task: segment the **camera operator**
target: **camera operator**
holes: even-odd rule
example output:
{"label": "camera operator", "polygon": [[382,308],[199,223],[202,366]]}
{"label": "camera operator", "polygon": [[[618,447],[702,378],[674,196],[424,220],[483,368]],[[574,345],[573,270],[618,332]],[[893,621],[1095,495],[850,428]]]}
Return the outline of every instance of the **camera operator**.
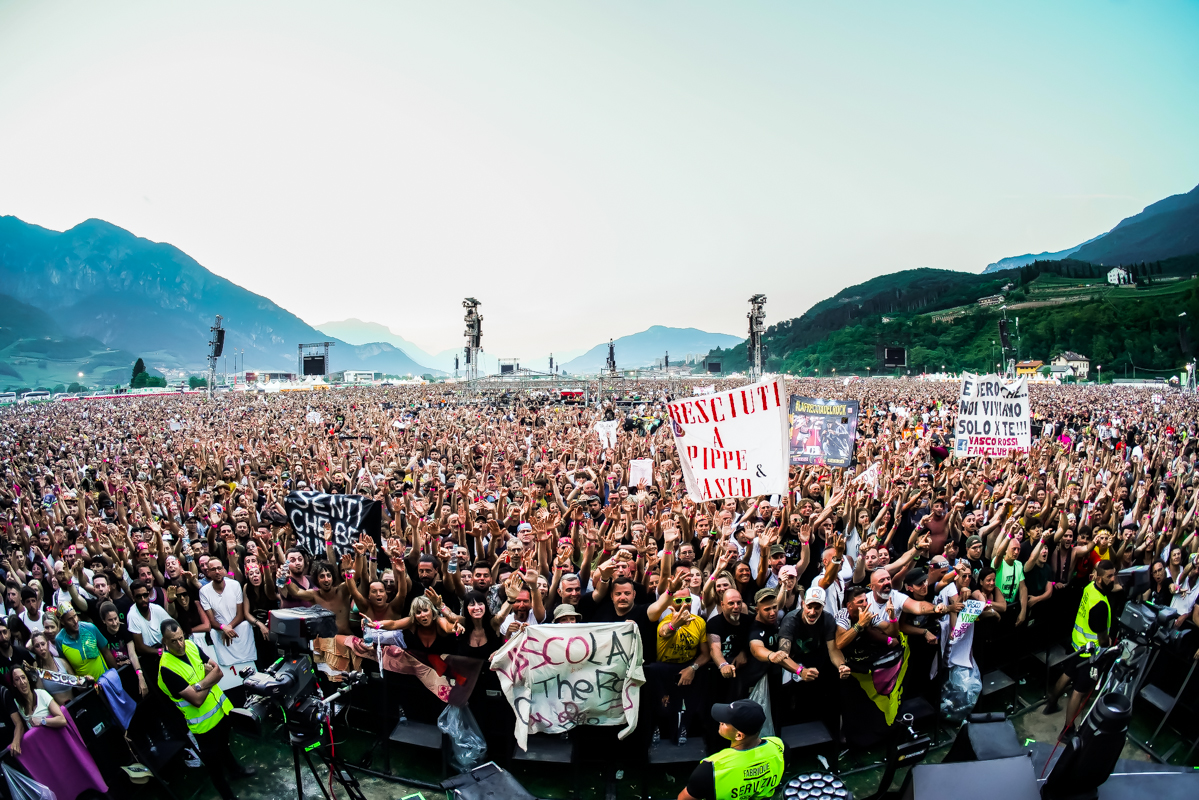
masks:
{"label": "camera operator", "polygon": [[235,796],[225,774],[236,778],[253,776],[257,769],[239,765],[232,755],[229,744],[231,703],[217,685],[223,676],[222,669],[192,642],[186,639],[178,623],[173,620],[164,620],[160,629],[164,651],[161,658],[158,685],[183,714],[190,733],[194,736],[213,782],[223,800],[234,800]]}

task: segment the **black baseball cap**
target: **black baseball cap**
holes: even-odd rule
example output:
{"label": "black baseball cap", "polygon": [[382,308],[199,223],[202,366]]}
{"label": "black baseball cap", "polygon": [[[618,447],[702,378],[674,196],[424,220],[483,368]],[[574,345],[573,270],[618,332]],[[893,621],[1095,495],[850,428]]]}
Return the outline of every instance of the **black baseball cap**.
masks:
{"label": "black baseball cap", "polygon": [[742,733],[749,735],[757,735],[766,721],[766,714],[760,705],[755,701],[744,699],[727,704],[721,703],[716,704],[712,707],[711,714],[713,720],[729,724]]}

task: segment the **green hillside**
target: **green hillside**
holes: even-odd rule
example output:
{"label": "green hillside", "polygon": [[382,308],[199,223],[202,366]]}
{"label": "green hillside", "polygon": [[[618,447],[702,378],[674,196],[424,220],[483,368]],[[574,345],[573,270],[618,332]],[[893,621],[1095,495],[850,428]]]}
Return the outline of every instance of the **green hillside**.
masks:
{"label": "green hillside", "polygon": [[70,336],[47,314],[8,295],[0,295],[0,306],[5,310],[0,325],[0,387],[6,390],[53,387],[60,384],[66,386],[74,382],[90,386],[106,386],[127,382],[135,356],[126,351],[107,347],[99,340],[86,336]]}
{"label": "green hillside", "polygon": [[[765,335],[769,370],[806,375],[838,373],[880,374],[882,346],[907,347],[909,368],[912,373],[994,369],[1000,357],[997,346],[1000,306],[980,307],[976,300],[1000,292],[1003,285],[1012,283],[1003,300],[1015,344],[1016,319],[1019,318],[1019,357],[1046,361],[1063,348],[1087,355],[1110,376],[1141,374],[1176,372],[1193,354],[1199,335],[1199,281],[1199,255],[1128,266],[1137,284],[1113,287],[1105,280],[1109,267],[1070,260],[1035,263],[1022,268],[988,275],[963,275],[959,282],[932,269],[895,273],[849,289],[821,303],[801,317],[772,326]],[[723,359],[725,372],[746,369],[745,345],[709,354]]]}

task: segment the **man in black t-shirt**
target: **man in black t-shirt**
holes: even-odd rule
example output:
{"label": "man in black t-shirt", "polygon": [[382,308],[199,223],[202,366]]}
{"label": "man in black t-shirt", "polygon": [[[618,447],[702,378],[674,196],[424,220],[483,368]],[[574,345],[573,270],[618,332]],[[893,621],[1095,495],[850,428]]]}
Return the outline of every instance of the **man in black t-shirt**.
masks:
{"label": "man in black t-shirt", "polygon": [[[614,571],[606,576],[600,572],[596,577],[593,591],[581,595],[575,606],[584,622],[612,621],[614,612],[612,595],[609,590],[615,581],[627,577],[617,563]],[[641,584],[634,583],[634,605],[647,605],[655,599]]]}
{"label": "man in black t-shirt", "polygon": [[770,664],[783,664],[785,668],[795,669],[794,665],[786,667],[791,661],[787,653],[778,652],[777,589],[767,588],[758,591],[755,595],[755,615],[750,625],[747,637],[750,657],[746,666],[742,671],[747,686],[752,691],[754,685],[766,675]]}
{"label": "man in black t-shirt", "polygon": [[[650,664],[656,659],[657,624],[671,600],[672,590],[679,588],[674,580],[665,580],[662,593],[652,604],[636,604],[636,583],[627,576],[612,578],[615,564],[611,560],[600,566],[600,582],[592,595],[595,603],[591,616],[586,618],[588,622],[621,622],[631,620],[636,624],[641,637],[644,664]],[[617,758],[627,760],[644,760],[648,751],[653,728],[652,724],[638,726],[633,735],[618,744]],[[644,690],[639,693],[640,699],[639,718],[646,721],[654,718],[649,692]],[[590,733],[585,735],[591,747],[605,747],[616,743],[614,739],[592,738]],[[597,733],[613,729],[596,728]]]}
{"label": "man in black t-shirt", "polygon": [[13,641],[10,630],[7,625],[7,621],[0,617],[0,681],[7,685],[10,680],[10,673],[12,668],[17,665],[33,666],[36,662],[32,654],[22,645]]}
{"label": "man in black t-shirt", "polygon": [[986,565],[983,555],[984,549],[983,539],[977,535],[971,535],[966,538],[964,548],[960,557],[965,559],[970,565],[974,577],[977,578],[979,573]]}
{"label": "man in black t-shirt", "polygon": [[743,688],[746,684],[738,674],[748,662],[748,650],[749,620],[742,617],[742,597],[736,589],[728,589],[720,600],[720,614],[707,621],[708,641],[712,659],[718,673],[714,688],[714,700],[725,703],[744,698]]}
{"label": "man in black t-shirt", "polygon": [[[839,681],[850,677],[850,670],[841,651],[836,646],[836,624],[832,615],[825,610],[825,592],[816,585],[805,594],[803,606],[783,619],[779,634],[779,650],[790,655],[792,660],[803,667],[801,676],[785,675],[776,705],[787,720],[797,722],[823,721],[832,735],[837,736],[841,720]],[[848,597],[863,591],[858,587],[850,586],[847,590]]]}
{"label": "man in black t-shirt", "polygon": [[[601,581],[592,594],[595,607],[591,615],[584,618],[589,622],[616,622],[631,620],[637,624],[642,639],[644,663],[654,662],[656,654],[656,635],[657,624],[669,603],[673,589],[678,589],[673,580],[667,580],[664,592],[652,603],[636,604],[636,583],[629,577],[610,578],[616,565],[610,560],[600,568]],[[603,603],[609,592],[611,593],[611,603]]]}
{"label": "man in black t-shirt", "polygon": [[835,641],[836,626],[832,616],[824,610],[825,592],[814,586],[805,594],[803,607],[787,614],[780,625],[778,649],[788,655],[796,662],[816,669],[822,678],[825,672],[848,677],[849,670],[840,651],[836,648]]}
{"label": "man in black t-shirt", "polygon": [[755,616],[751,624],[748,637],[750,656],[749,663],[743,672],[750,697],[770,709],[768,725],[773,732],[773,719],[778,718],[781,710],[776,701],[781,695],[781,681],[785,675],[803,681],[816,681],[818,669],[793,660],[787,650],[780,649],[777,591],[772,588],[759,591],[755,597]]}

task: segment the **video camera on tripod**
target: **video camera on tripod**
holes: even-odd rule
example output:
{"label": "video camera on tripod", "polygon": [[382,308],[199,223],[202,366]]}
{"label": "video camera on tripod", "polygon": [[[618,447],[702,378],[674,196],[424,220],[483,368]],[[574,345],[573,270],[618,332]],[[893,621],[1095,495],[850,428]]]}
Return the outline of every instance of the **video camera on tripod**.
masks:
{"label": "video camera on tripod", "polygon": [[[1131,599],[1126,603],[1118,622],[1120,641],[1107,648],[1097,648],[1091,643],[1070,656],[1061,666],[1071,668],[1071,660],[1086,657],[1091,659],[1089,666],[1098,683],[1093,693],[1095,699],[1065,740],[1066,748],[1041,789],[1043,800],[1088,800],[1097,796],[1098,789],[1111,775],[1126,741],[1133,702],[1152,666],[1156,653],[1168,643],[1172,627],[1180,613],[1175,609]],[[1121,570],[1116,576],[1130,598],[1138,598],[1148,590],[1150,581],[1148,565]]]}
{"label": "video camera on tripod", "polygon": [[337,634],[336,618],[333,612],[318,606],[271,611],[269,619],[270,640],[285,648],[286,655],[262,672],[249,667],[241,675],[247,694],[252,696],[243,708],[234,710],[238,716],[248,718],[258,733],[271,708],[277,705],[283,713],[290,732],[307,736],[317,735],[323,728],[321,721],[333,712],[333,702],[366,677],[360,672],[343,673],[345,687],[328,698],[320,698],[309,645],[311,639],[331,637]]}
{"label": "video camera on tripod", "polygon": [[[1130,599],[1123,610],[1119,622],[1130,638],[1144,645],[1165,645],[1168,641],[1172,624],[1179,615],[1178,610],[1168,606],[1160,606],[1138,600]],[[1122,570],[1116,575],[1131,599],[1138,597],[1146,592],[1150,587],[1150,566],[1139,566]]]}
{"label": "video camera on tripod", "polygon": [[361,672],[342,673],[343,686],[329,697],[323,697],[314,671],[309,643],[312,639],[337,636],[336,618],[332,612],[319,606],[271,611],[268,626],[271,640],[285,649],[286,655],[262,672],[249,668],[241,674],[247,694],[255,696],[241,709],[235,709],[235,715],[250,718],[259,731],[271,708],[277,705],[282,711],[293,756],[297,795],[302,800],[301,759],[305,761],[318,784],[323,786],[312,759],[313,751],[329,767],[330,784],[336,779],[352,800],[365,800],[356,780],[334,754],[332,746],[332,721],[340,711],[339,700],[367,677]]}

